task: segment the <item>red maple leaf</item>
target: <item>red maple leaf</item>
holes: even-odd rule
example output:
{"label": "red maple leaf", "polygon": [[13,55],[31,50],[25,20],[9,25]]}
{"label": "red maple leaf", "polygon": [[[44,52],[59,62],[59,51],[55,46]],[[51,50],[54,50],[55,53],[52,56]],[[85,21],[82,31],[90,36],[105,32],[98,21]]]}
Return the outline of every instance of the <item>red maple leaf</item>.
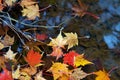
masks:
{"label": "red maple leaf", "polygon": [[33,49],[29,51],[26,58],[25,59],[28,63],[30,66],[34,66],[40,63],[41,61],[42,63],[41,57],[42,57],[40,53],[39,52],[35,52]]}
{"label": "red maple leaf", "polygon": [[79,55],[79,54],[74,51],[70,51],[69,53],[65,54],[64,53],[63,63],[65,63],[66,65],[66,63],[72,66],[74,66],[74,58]]}
{"label": "red maple leaf", "polygon": [[0,80],[13,80],[11,72],[4,68],[2,72],[0,74]]}
{"label": "red maple leaf", "polygon": [[47,39],[49,37],[45,34],[36,34],[36,39],[43,41]]}

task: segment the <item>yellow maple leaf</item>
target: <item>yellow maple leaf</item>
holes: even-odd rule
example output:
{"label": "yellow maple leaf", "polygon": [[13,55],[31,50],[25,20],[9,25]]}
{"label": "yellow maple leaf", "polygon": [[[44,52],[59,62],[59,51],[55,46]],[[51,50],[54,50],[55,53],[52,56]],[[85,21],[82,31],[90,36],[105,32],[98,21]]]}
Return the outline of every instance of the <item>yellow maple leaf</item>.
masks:
{"label": "yellow maple leaf", "polygon": [[60,47],[64,48],[64,47],[66,44],[67,40],[63,38],[62,34],[61,36],[61,30],[59,34],[57,37],[58,38],[52,39],[51,37],[51,42],[47,45],[55,47]]}
{"label": "yellow maple leaf", "polygon": [[68,49],[72,48],[73,46],[78,45],[78,37],[76,33],[71,33],[73,32],[69,33],[63,33],[67,36],[65,38],[67,41]]}
{"label": "yellow maple leaf", "polygon": [[37,4],[35,5],[31,5],[24,8],[23,7],[22,14],[22,15],[27,17],[29,20],[33,20],[37,17],[35,16],[40,17],[39,8]]}
{"label": "yellow maple leaf", "polygon": [[84,58],[84,54],[83,54],[76,56],[74,61],[74,65],[77,67],[81,65],[82,66],[88,65],[89,64],[93,64],[93,63],[85,59]]}
{"label": "yellow maple leaf", "polygon": [[5,0],[5,2],[8,6],[12,6],[16,1],[17,0]]}
{"label": "yellow maple leaf", "polygon": [[26,7],[34,4],[38,2],[35,2],[31,0],[22,0],[20,4],[22,7]]}
{"label": "yellow maple leaf", "polygon": [[98,71],[93,73],[98,76],[94,79],[97,80],[110,80],[109,75],[104,69],[103,71],[101,70]]}
{"label": "yellow maple leaf", "polygon": [[48,71],[51,72],[52,72],[54,79],[55,80],[56,80],[64,75],[68,75],[69,71],[68,73],[68,67],[67,69],[68,65],[67,64],[56,62],[57,63],[53,63],[53,64]]}
{"label": "yellow maple leaf", "polygon": [[20,76],[20,65],[18,65],[16,70],[14,71],[12,71],[12,76],[14,79],[18,79]]}
{"label": "yellow maple leaf", "polygon": [[0,41],[0,50],[4,48],[4,43],[3,45]]}

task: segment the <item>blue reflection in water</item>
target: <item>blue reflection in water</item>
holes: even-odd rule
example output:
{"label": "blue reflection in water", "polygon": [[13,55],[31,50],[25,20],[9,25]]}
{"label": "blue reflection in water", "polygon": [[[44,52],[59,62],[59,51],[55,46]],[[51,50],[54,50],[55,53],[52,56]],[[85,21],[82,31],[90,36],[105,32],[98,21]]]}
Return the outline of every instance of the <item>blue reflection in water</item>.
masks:
{"label": "blue reflection in water", "polygon": [[[101,21],[104,22],[108,21],[109,23],[109,19],[115,18],[113,17],[116,16],[120,16],[120,0],[99,0],[99,3],[98,3],[101,8],[103,11],[103,13],[99,16],[101,17]],[[109,34],[105,35],[104,36],[104,40],[110,49],[115,48],[116,47],[119,42],[120,44],[120,40],[117,38],[120,36],[119,32],[120,34],[120,22],[118,22],[117,26],[116,23],[111,25],[110,29],[113,31]]]}

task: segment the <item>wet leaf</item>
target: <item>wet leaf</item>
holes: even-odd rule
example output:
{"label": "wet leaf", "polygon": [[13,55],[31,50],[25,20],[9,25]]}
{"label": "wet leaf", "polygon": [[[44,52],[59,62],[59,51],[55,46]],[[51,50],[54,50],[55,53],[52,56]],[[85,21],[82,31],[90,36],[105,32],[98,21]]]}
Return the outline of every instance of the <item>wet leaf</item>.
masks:
{"label": "wet leaf", "polygon": [[84,78],[90,74],[85,73],[82,69],[81,71],[81,68],[77,68],[75,69],[74,69],[72,74],[69,76],[71,76],[73,80],[80,80]]}
{"label": "wet leaf", "polygon": [[73,32],[69,33],[63,33],[66,35],[65,39],[67,40],[68,48],[69,49],[76,45],[78,45],[78,37],[76,33],[71,33]]}
{"label": "wet leaf", "polygon": [[12,71],[12,76],[14,79],[18,79],[20,76],[20,65],[18,65],[16,70],[14,71]]}
{"label": "wet leaf", "polygon": [[43,41],[47,39],[49,37],[45,34],[36,34],[36,39],[39,40]]}
{"label": "wet leaf", "polygon": [[89,61],[84,58],[84,54],[82,54],[75,57],[74,65],[77,67],[81,65],[82,66],[88,65],[89,64],[93,64],[93,63]]}
{"label": "wet leaf", "polygon": [[33,20],[37,17],[40,17],[39,8],[37,4],[35,5],[28,6],[24,8],[23,7],[22,14],[22,15],[27,17],[29,20]]}
{"label": "wet leaf", "polygon": [[0,0],[0,11],[2,11],[4,7],[2,1],[4,0]]}
{"label": "wet leaf", "polygon": [[54,56],[56,57],[56,60],[62,56],[63,54],[62,49],[59,47],[51,47],[53,48],[53,52],[49,55]]}
{"label": "wet leaf", "polygon": [[34,2],[33,0],[22,0],[20,4],[23,8],[24,7],[30,6],[38,2]]}
{"label": "wet leaf", "polygon": [[3,45],[0,41],[0,50],[4,48],[4,43]]}
{"label": "wet leaf", "polygon": [[7,62],[6,58],[4,56],[0,56],[0,67],[5,68],[6,67],[5,62]]}
{"label": "wet leaf", "polygon": [[51,42],[47,45],[55,47],[60,47],[64,48],[64,47],[66,44],[67,40],[63,38],[62,34],[61,36],[61,30],[59,34],[57,37],[58,38],[51,39]]}
{"label": "wet leaf", "polygon": [[47,80],[43,77],[42,76],[42,71],[40,71],[35,75],[34,79],[37,80]]}
{"label": "wet leaf", "polygon": [[14,37],[10,37],[7,33],[2,41],[1,39],[1,41],[4,45],[5,46],[10,46],[14,44]]}
{"label": "wet leaf", "polygon": [[74,58],[79,55],[79,54],[74,51],[70,51],[69,53],[65,54],[64,53],[63,63],[68,64],[72,66],[74,66]]}
{"label": "wet leaf", "polygon": [[19,77],[19,80],[31,80],[31,78],[27,73],[23,72],[19,73],[22,75]]}
{"label": "wet leaf", "polygon": [[47,70],[50,72],[52,72],[54,79],[55,80],[56,80],[60,77],[64,75],[68,75],[69,71],[68,73],[68,68],[67,67],[69,66],[63,63],[55,62],[57,63],[52,63],[54,64],[50,67],[51,68]]}
{"label": "wet leaf", "polygon": [[101,70],[98,71],[93,73],[98,76],[94,79],[97,80],[110,80],[109,75],[104,69],[103,71]]}
{"label": "wet leaf", "polygon": [[10,47],[8,51],[5,55],[4,53],[5,58],[12,60],[14,60],[15,59],[16,53],[13,53],[13,52]]}
{"label": "wet leaf", "polygon": [[12,6],[16,1],[17,0],[5,0],[5,2],[8,6]]}
{"label": "wet leaf", "polygon": [[35,66],[41,62],[43,61],[41,60],[40,60],[42,56],[41,55],[39,52],[35,52],[32,48],[27,54],[27,57],[26,55],[25,59],[28,63],[29,65],[34,67]]}
{"label": "wet leaf", "polygon": [[3,67],[3,72],[0,73],[0,80],[13,80],[11,72],[4,68]]}

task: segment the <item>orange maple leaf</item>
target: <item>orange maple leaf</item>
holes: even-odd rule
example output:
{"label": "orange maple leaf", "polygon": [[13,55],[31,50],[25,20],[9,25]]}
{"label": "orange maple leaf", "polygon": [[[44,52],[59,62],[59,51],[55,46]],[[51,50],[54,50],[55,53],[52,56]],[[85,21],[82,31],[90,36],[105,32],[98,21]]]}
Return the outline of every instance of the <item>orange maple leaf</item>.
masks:
{"label": "orange maple leaf", "polygon": [[93,73],[98,76],[94,79],[97,80],[110,80],[109,75],[104,69],[103,71],[101,70],[98,71]]}
{"label": "orange maple leaf", "polygon": [[56,57],[56,60],[62,56],[63,54],[62,49],[59,47],[51,47],[53,48],[53,52],[49,55],[54,56]]}
{"label": "orange maple leaf", "polygon": [[4,7],[2,2],[4,1],[2,0],[0,0],[0,11],[3,10]]}
{"label": "orange maple leaf", "polygon": [[31,67],[32,65],[33,67],[41,62],[42,62],[41,57],[42,57],[40,53],[36,52],[32,49],[32,50],[29,51],[27,55],[27,57],[25,57],[25,59]]}

